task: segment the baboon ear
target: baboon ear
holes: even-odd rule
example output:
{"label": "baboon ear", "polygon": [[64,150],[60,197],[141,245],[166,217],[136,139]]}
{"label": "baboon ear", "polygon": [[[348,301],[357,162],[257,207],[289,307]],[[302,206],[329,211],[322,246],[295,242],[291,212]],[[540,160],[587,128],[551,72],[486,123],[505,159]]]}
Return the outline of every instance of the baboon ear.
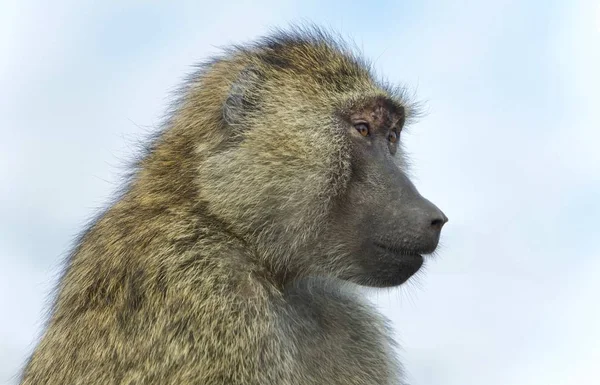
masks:
{"label": "baboon ear", "polygon": [[231,126],[240,124],[247,115],[258,107],[257,98],[257,92],[260,76],[258,69],[253,66],[248,66],[240,72],[237,78],[231,86],[228,96],[223,107],[223,116],[225,123]]}

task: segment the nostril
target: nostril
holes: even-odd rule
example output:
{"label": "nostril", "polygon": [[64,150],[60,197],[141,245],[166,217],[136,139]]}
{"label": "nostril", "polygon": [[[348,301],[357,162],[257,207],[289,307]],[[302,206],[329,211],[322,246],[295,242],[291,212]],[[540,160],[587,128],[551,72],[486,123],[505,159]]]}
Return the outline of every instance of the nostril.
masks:
{"label": "nostril", "polygon": [[437,229],[441,229],[444,224],[445,224],[446,220],[441,218],[437,218],[439,219],[435,219],[431,222],[431,226]]}
{"label": "nostril", "polygon": [[437,218],[433,219],[431,222],[431,226],[437,230],[441,230],[441,229],[446,222],[448,222],[448,218],[443,213],[439,213],[442,214]]}

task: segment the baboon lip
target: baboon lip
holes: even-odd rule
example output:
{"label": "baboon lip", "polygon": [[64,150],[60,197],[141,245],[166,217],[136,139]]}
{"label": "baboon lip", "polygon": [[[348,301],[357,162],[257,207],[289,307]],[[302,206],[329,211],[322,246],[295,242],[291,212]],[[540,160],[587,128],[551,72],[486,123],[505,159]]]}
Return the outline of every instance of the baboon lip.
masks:
{"label": "baboon lip", "polygon": [[423,259],[422,255],[414,252],[408,251],[396,246],[387,245],[379,242],[372,242],[377,248],[382,249],[389,253],[391,253],[398,256],[402,256],[404,258],[413,259],[417,261],[422,261]]}

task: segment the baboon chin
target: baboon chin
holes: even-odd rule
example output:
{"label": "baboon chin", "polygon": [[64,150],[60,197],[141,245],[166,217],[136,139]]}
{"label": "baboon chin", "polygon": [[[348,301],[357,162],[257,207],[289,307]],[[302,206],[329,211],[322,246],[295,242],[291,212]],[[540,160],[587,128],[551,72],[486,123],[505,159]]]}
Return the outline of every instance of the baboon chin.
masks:
{"label": "baboon chin", "polygon": [[375,287],[398,286],[410,278],[423,264],[423,255],[435,251],[447,216],[418,193],[406,174],[401,146],[404,126],[416,112],[401,90],[375,78],[367,61],[353,52],[348,44],[315,26],[276,32],[249,45],[233,47],[202,65],[187,83],[170,118],[137,164],[121,197],[85,230],[69,257],[45,333],[23,371],[22,384],[338,384],[403,384],[402,367],[395,359],[394,344],[384,318],[346,282]]}

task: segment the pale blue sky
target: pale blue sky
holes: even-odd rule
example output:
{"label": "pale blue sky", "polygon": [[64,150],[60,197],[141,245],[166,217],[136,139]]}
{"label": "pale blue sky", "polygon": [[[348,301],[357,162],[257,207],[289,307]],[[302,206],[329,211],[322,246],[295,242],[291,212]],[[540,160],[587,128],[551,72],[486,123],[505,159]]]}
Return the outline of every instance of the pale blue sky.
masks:
{"label": "pale blue sky", "polygon": [[74,236],[118,186],[122,164],[132,156],[136,141],[159,124],[169,100],[169,95],[195,63],[219,51],[216,47],[257,37],[273,26],[285,26],[291,21],[312,20],[350,36],[388,79],[408,85],[426,105],[428,114],[402,138],[413,162],[412,173],[421,192],[451,217],[443,235],[443,246],[418,280],[399,289],[372,294],[373,298],[394,324],[411,384],[562,385],[599,384],[600,338],[600,108],[600,6],[597,1],[373,1],[368,6],[339,1],[174,2],[121,1],[109,2],[14,0],[0,4],[0,296],[0,382],[10,384],[41,330],[45,301]]}

